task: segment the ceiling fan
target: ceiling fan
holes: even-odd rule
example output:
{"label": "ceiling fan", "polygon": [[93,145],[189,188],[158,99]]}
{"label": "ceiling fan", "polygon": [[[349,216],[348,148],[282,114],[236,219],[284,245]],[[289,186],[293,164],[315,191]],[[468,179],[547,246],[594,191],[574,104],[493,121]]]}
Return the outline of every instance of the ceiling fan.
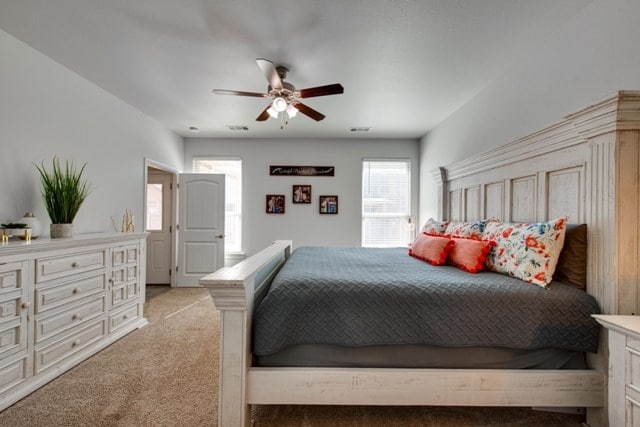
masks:
{"label": "ceiling fan", "polygon": [[261,69],[269,83],[267,93],[250,92],[218,89],[213,90],[213,94],[256,97],[272,99],[272,102],[257,116],[256,121],[266,121],[269,117],[278,118],[282,112],[284,117],[284,113],[290,118],[294,118],[298,111],[314,120],[321,121],[326,116],[303,103],[299,99],[322,96],[340,94],[344,92],[343,86],[339,83],[297,90],[292,84],[284,81],[289,70],[285,67],[281,66],[275,66],[273,62],[262,58],[257,58],[256,61],[259,68]]}

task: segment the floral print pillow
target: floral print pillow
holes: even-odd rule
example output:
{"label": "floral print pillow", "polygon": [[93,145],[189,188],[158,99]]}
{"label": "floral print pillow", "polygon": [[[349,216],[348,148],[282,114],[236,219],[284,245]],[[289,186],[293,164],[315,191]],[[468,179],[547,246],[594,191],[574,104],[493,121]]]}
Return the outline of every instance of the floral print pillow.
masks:
{"label": "floral print pillow", "polygon": [[494,222],[488,223],[484,231],[483,239],[497,243],[491,250],[485,261],[485,266],[490,270],[515,277],[520,279],[546,288],[550,283],[557,264],[558,258],[564,243],[567,217],[561,217],[551,221],[535,223],[504,223]]}
{"label": "floral print pillow", "polygon": [[441,235],[441,236],[445,235],[446,230],[449,223],[449,221],[437,221],[431,217],[425,224],[421,230],[423,233],[427,233],[433,235]]}
{"label": "floral print pillow", "polygon": [[483,234],[486,224],[497,220],[493,218],[489,219],[472,222],[461,222],[453,221],[449,223],[445,232],[446,235],[451,237],[468,238],[478,240],[483,240]]}

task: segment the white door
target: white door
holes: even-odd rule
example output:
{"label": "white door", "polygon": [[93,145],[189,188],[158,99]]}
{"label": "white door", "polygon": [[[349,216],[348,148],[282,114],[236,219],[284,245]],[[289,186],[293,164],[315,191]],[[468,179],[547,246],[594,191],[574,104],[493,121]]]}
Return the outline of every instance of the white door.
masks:
{"label": "white door", "polygon": [[172,207],[171,200],[172,189],[171,188],[172,174],[158,171],[149,171],[147,178],[146,198],[147,230],[149,234],[147,238],[147,284],[171,284],[171,225],[172,221],[171,212]]}
{"label": "white door", "polygon": [[217,174],[180,174],[178,192],[179,205],[178,222],[178,261],[175,286],[199,286],[198,279],[224,266],[225,194],[225,176]]}

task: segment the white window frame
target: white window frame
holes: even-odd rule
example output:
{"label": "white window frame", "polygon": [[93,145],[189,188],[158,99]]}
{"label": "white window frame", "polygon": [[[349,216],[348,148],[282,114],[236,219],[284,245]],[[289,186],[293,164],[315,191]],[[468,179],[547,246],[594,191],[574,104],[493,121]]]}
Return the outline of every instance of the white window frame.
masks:
{"label": "white window frame", "polygon": [[[391,247],[406,246],[410,244],[413,237],[412,208],[412,159],[408,158],[362,158],[362,165],[362,226],[361,245],[364,247]],[[367,171],[367,163],[378,163],[388,162],[402,162],[406,164],[407,177],[406,188],[406,210],[399,210],[395,212],[366,212],[367,198],[371,204],[371,199],[365,190],[366,179],[371,177],[365,175]],[[376,243],[372,241],[372,236],[367,236],[368,223],[377,220],[389,220],[395,223],[398,233],[394,239],[384,239],[380,240]]]}
{"label": "white window frame", "polygon": [[[222,173],[226,175],[225,184],[225,234],[227,237],[225,240],[225,255],[236,254],[242,254],[242,158],[237,156],[194,156],[192,159],[192,170],[196,173]],[[233,195],[235,200],[231,199],[232,193],[229,188],[233,183],[228,174],[221,170],[211,170],[205,171],[199,169],[198,162],[205,162],[208,161],[233,161],[240,162],[240,174],[236,178],[236,191]],[[235,227],[235,241],[228,239],[229,233],[228,231],[231,226]],[[227,211],[227,207],[232,204],[236,207],[233,212]]]}

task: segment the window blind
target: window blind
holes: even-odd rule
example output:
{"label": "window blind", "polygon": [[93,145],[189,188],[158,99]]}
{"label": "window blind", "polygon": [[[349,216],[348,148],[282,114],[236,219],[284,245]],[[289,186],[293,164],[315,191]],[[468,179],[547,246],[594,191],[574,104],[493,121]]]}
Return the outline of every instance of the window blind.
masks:
{"label": "window blind", "polygon": [[390,160],[376,159],[363,159],[362,176],[362,247],[389,247],[406,246],[410,241],[410,231],[409,223],[411,207],[411,163],[409,159],[394,159]]}

